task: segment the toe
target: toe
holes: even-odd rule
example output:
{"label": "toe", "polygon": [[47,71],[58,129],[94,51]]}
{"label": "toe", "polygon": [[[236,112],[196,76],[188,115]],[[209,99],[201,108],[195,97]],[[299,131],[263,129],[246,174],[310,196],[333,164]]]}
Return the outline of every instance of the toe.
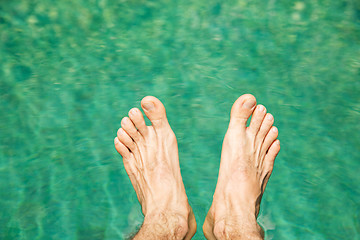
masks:
{"label": "toe", "polygon": [[122,143],[120,141],[117,136],[114,140],[114,144],[117,151],[124,159],[128,159],[129,158],[131,153],[130,152],[128,148]]}
{"label": "toe", "polygon": [[114,140],[115,147],[119,154],[123,157],[123,161],[125,169],[133,185],[136,183],[136,168],[134,164],[134,161],[132,161],[133,155],[125,145],[116,137]]}
{"label": "toe", "polygon": [[141,135],[146,136],[148,131],[147,126],[146,126],[144,118],[141,112],[138,108],[134,108],[129,111],[129,116],[131,120],[134,124],[135,126],[141,134]]}
{"label": "toe", "polygon": [[265,171],[269,171],[271,172],[273,168],[275,159],[278,154],[280,150],[280,142],[281,141],[277,140],[273,142],[268,151],[265,157],[264,162],[264,167]]}
{"label": "toe", "polygon": [[139,141],[141,137],[141,136],[137,130],[134,124],[128,117],[124,117],[121,122],[121,126],[126,133],[135,141]]}
{"label": "toe", "polygon": [[231,112],[230,126],[231,125],[239,125],[244,129],[246,128],[246,124],[249,117],[250,117],[254,110],[256,104],[256,100],[254,96],[250,94],[244,94],[236,100],[232,107]]}
{"label": "toe", "polygon": [[266,114],[266,108],[262,105],[258,105],[255,109],[250,123],[249,130],[253,135],[257,135],[258,132],[260,128]]}
{"label": "toe", "polygon": [[278,136],[278,129],[274,126],[273,126],[268,133],[265,138],[261,148],[261,151],[265,153],[267,152],[272,144],[276,139]]}
{"label": "toe", "polygon": [[257,135],[257,139],[261,142],[263,142],[264,139],[268,133],[274,122],[274,118],[271,113],[267,113],[264,118],[260,127],[259,131]]}
{"label": "toe", "polygon": [[156,128],[161,126],[165,123],[167,123],[166,113],[164,105],[162,104],[160,100],[152,96],[148,96],[144,98],[143,98],[141,102],[141,105],[146,115],[149,119],[154,127]]}
{"label": "toe", "polygon": [[120,128],[117,133],[117,136],[121,143],[127,147],[127,148],[131,150],[131,152],[135,152],[136,150],[136,145],[133,140],[124,130],[125,129]]}

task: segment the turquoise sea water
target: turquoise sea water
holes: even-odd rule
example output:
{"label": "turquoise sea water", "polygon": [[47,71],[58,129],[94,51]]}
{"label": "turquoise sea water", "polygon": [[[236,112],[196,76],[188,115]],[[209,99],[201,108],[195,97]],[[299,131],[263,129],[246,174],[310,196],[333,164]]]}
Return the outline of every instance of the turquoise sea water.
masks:
{"label": "turquoise sea water", "polygon": [[170,123],[178,139],[182,174],[189,199],[195,213],[199,228],[194,239],[203,239],[201,226],[210,205],[216,182],[222,141],[229,118],[229,110],[234,100],[244,93],[252,93],[275,117],[275,124],[279,129],[282,149],[263,199],[259,221],[266,230],[266,239],[360,239],[360,124],[360,1],[343,0],[289,1],[282,0],[256,1],[190,1],[97,0],[57,1],[4,1],[0,2],[0,239],[107,239],[122,239],[141,225],[142,217],[136,196],[123,168],[121,158],[113,148],[113,140],[122,117],[146,95],[154,95],[165,103]]}

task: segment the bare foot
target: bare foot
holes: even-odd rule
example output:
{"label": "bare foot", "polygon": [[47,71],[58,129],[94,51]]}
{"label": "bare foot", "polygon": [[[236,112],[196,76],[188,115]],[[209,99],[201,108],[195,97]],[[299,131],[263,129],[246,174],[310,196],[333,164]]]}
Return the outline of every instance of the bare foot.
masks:
{"label": "bare foot", "polygon": [[[274,118],[270,113],[266,113],[265,107],[261,105],[256,106],[256,101],[255,97],[249,94],[245,94],[236,100],[232,107],[229,127],[224,139],[218,180],[214,196],[212,205],[208,213],[203,226],[203,230],[207,239],[263,239],[263,231],[256,221],[259,211],[261,199],[273,168],[275,158],[280,150],[280,142],[277,140],[278,132],[277,128],[273,126]],[[253,115],[249,127],[246,127],[247,120]]]}
{"label": "bare foot", "polygon": [[[180,171],[177,142],[175,135],[168,122],[164,106],[157,98],[148,96],[141,101],[141,105],[146,115],[153,125],[147,127],[140,109],[134,108],[129,111],[129,116],[122,119],[120,128],[114,141],[116,150],[121,154],[126,171],[136,192],[139,201],[142,207],[142,211],[144,215],[144,221],[142,229],[148,227],[148,231],[143,231],[144,239],[163,239],[160,237],[175,239],[190,239],[196,233],[196,225],[195,218],[187,198]],[[160,232],[161,236],[154,233],[148,234],[153,231]]]}

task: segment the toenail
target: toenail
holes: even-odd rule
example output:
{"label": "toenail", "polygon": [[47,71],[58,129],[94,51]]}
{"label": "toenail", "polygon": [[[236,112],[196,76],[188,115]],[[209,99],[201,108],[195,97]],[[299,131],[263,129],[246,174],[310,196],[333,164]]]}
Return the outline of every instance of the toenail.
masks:
{"label": "toenail", "polygon": [[270,114],[267,115],[267,120],[273,120],[273,116]]}
{"label": "toenail", "polygon": [[121,123],[121,124],[125,126],[126,125],[127,125],[128,120],[126,119],[128,118],[124,118]]}
{"label": "toenail", "polygon": [[136,113],[136,109],[131,109],[130,111],[130,115],[135,115]]}
{"label": "toenail", "polygon": [[258,109],[259,111],[264,112],[265,108],[263,105],[258,105]]}
{"label": "toenail", "polygon": [[145,109],[145,110],[149,111],[153,109],[154,108],[154,104],[150,102],[148,103],[144,103],[143,106]]}
{"label": "toenail", "polygon": [[273,127],[272,130],[273,132],[277,132],[277,128],[275,127]]}
{"label": "toenail", "polygon": [[249,109],[251,109],[255,106],[256,102],[254,99],[248,99],[244,102],[243,106]]}

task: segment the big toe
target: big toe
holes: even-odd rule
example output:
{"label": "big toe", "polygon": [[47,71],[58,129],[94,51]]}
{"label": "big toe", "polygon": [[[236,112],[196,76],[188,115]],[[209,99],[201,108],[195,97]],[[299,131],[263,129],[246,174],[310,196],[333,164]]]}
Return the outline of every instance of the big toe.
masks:
{"label": "big toe", "polygon": [[231,115],[230,124],[234,124],[239,125],[239,123],[241,127],[245,129],[247,121],[253,112],[255,108],[256,104],[256,99],[253,95],[249,94],[244,94],[237,99],[233,105],[231,111]]}
{"label": "big toe", "polygon": [[166,113],[164,105],[162,104],[160,100],[152,96],[147,96],[142,99],[141,104],[142,109],[143,109],[145,114],[149,119],[150,120],[154,127],[158,127],[165,123],[167,123]]}

